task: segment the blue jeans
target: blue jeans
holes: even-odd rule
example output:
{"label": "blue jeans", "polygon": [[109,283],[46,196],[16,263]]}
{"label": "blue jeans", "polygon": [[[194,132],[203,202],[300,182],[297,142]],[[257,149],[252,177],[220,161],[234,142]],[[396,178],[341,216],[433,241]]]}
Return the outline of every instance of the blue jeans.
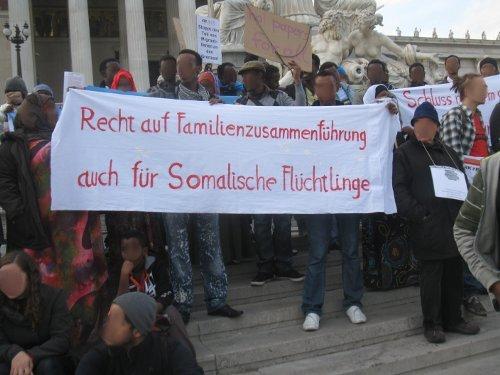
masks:
{"label": "blue jeans", "polygon": [[[259,272],[273,274],[276,272],[288,272],[292,267],[291,228],[291,215],[253,215],[255,237],[257,244],[258,266]],[[274,234],[272,231],[272,225],[274,222]]]}
{"label": "blue jeans", "polygon": [[468,298],[475,295],[481,295],[488,294],[486,290],[482,284],[473,276],[467,264],[463,260],[463,286],[464,284],[463,297]]}
{"label": "blue jeans", "polygon": [[[332,215],[310,215],[306,218],[309,238],[309,260],[306,272],[302,308],[303,314],[314,313],[321,315],[324,302],[326,277],[326,259],[331,231]],[[338,214],[336,216],[342,253],[342,278],[344,298],[343,303],[344,311],[353,305],[362,307],[361,301],[364,291],[360,257],[359,256],[359,214]]]}
{"label": "blue jeans", "polygon": [[193,292],[192,269],[189,251],[188,227],[190,218],[194,220],[196,244],[200,254],[201,271],[204,284],[205,300],[208,312],[216,310],[226,304],[228,283],[220,245],[218,215],[214,214],[174,214],[168,213],[163,215],[166,233],[169,242],[170,274],[172,287],[176,304],[181,313],[189,314],[193,304]]}

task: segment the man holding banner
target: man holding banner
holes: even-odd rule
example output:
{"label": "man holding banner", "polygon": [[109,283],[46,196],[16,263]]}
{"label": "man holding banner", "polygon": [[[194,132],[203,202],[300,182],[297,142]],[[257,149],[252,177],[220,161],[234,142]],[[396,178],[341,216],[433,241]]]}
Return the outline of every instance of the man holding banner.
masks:
{"label": "man holding banner", "polygon": [[[489,155],[489,150],[487,132],[480,112],[477,107],[485,103],[488,93],[487,86],[481,75],[471,73],[455,79],[452,89],[460,96],[461,104],[449,110],[444,116],[442,120],[442,125],[440,129],[440,135],[444,144],[454,149],[457,154],[464,160],[467,156],[481,160]],[[480,284],[472,275],[466,265],[464,268],[464,298],[463,303],[465,308],[472,313],[481,316],[486,316],[486,311],[479,300],[475,295],[485,293],[484,288]]]}

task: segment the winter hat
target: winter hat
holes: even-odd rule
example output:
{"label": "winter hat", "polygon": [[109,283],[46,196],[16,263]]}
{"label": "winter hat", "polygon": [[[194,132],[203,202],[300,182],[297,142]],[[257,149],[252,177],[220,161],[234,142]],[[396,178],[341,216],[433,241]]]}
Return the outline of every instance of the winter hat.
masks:
{"label": "winter hat", "polygon": [[33,92],[34,93],[46,92],[46,93],[50,94],[50,96],[54,97],[53,91],[50,86],[49,86],[46,84],[39,84],[34,87]]}
{"label": "winter hat", "polygon": [[439,128],[440,124],[439,118],[435,108],[432,104],[426,101],[425,101],[416,108],[413,119],[411,121],[412,126],[414,126],[415,122],[420,119],[423,118],[427,118],[435,122]]}
{"label": "winter hat", "polygon": [[18,91],[22,93],[23,98],[27,96],[27,88],[25,83],[21,77],[16,76],[16,77],[11,78],[6,81],[5,89],[5,93]]}
{"label": "winter hat", "polygon": [[126,316],[133,326],[136,329],[143,335],[149,334],[152,330],[156,319],[157,305],[154,299],[144,293],[138,292],[129,292],[121,295],[114,300],[113,303],[119,306],[124,312]]}

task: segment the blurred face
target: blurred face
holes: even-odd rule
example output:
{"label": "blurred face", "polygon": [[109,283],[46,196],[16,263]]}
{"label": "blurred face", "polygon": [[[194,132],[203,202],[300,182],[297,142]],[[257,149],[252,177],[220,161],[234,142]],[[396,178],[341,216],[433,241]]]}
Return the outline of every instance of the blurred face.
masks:
{"label": "blurred face", "polygon": [[447,59],[445,65],[445,69],[450,77],[452,77],[457,76],[460,68],[460,64],[459,60],[455,57],[452,57]]}
{"label": "blurred face", "polygon": [[480,72],[481,74],[484,78],[496,75],[500,74],[499,73],[498,69],[492,64],[487,63],[482,66]]}
{"label": "blurred face", "polygon": [[335,101],[336,95],[338,89],[337,84],[335,80],[332,76],[317,76],[315,80],[314,90],[316,95],[321,103],[327,103]]}
{"label": "blurred face", "polygon": [[268,77],[268,81],[266,83],[270,89],[274,90],[279,88],[279,85],[280,75],[279,71],[271,71],[271,72]]}
{"label": "blurred face", "polygon": [[465,97],[469,99],[478,104],[484,104],[486,100],[488,92],[486,83],[482,77],[475,77],[465,89]]}
{"label": "blurred face", "polygon": [[224,69],[222,77],[222,82],[225,84],[231,84],[236,82],[237,80],[237,74],[236,70],[234,66],[229,65],[224,68]]}
{"label": "blurred face", "polygon": [[25,292],[27,288],[28,284],[28,277],[24,271],[15,263],[11,263],[1,267],[1,271],[6,275],[8,279],[0,285],[0,291],[5,294],[6,297],[12,300],[16,299],[22,296]]}
{"label": "blurred face", "polygon": [[376,99],[381,99],[386,98],[389,94],[387,90],[385,90],[381,92],[376,96]]}
{"label": "blurred face", "polygon": [[55,126],[57,122],[57,112],[54,100],[52,96],[41,93],[39,93],[38,96],[41,97],[43,105],[42,106],[42,111],[44,112],[51,127],[51,128],[55,128]]}
{"label": "blurred face", "polygon": [[430,143],[433,141],[438,129],[437,124],[433,121],[427,118],[421,118],[415,122],[414,127],[414,132],[417,139],[418,140],[424,143]]}
{"label": "blurred face", "polygon": [[177,72],[182,83],[183,82],[191,82],[196,80],[200,72],[202,67],[196,65],[196,58],[191,54],[184,53],[179,55],[177,59]]}
{"label": "blurred face", "polygon": [[118,83],[117,89],[123,91],[127,92],[133,90],[133,88],[129,80],[124,77],[121,77]]}
{"label": "blurred face", "polygon": [[109,346],[113,346],[117,347],[129,345],[133,342],[135,338],[140,337],[140,335],[138,331],[132,328],[131,324],[126,320],[124,311],[117,304],[112,304],[110,308],[104,328],[102,337],[105,343]]}
{"label": "blurred face", "polygon": [[120,68],[119,64],[116,62],[109,62],[106,64],[105,77],[105,82],[107,86],[111,86],[114,77]]}
{"label": "blurred face", "polygon": [[386,73],[384,72],[383,67],[379,64],[372,64],[367,67],[367,76],[369,80],[372,85],[374,84],[383,83],[385,82]]}
{"label": "blurred face", "polygon": [[175,82],[176,75],[177,71],[176,60],[172,60],[168,59],[170,60],[165,60],[161,62],[160,69],[160,73],[161,75],[166,81],[171,82]]}
{"label": "blurred face", "polygon": [[425,80],[425,70],[420,66],[416,66],[411,69],[410,76],[411,82],[416,83],[423,83]]}
{"label": "blurred face", "polygon": [[263,78],[263,73],[259,71],[247,71],[242,74],[242,79],[245,86],[246,90],[250,92],[261,89],[264,83]]}
{"label": "blurred face", "polygon": [[13,91],[5,93],[6,103],[10,104],[17,107],[18,106],[22,103],[23,99],[22,93],[19,91]]}
{"label": "blurred face", "polygon": [[132,262],[136,266],[140,264],[144,259],[147,255],[148,251],[148,248],[143,246],[142,245],[139,239],[133,237],[126,239],[122,239],[121,244],[122,259]]}

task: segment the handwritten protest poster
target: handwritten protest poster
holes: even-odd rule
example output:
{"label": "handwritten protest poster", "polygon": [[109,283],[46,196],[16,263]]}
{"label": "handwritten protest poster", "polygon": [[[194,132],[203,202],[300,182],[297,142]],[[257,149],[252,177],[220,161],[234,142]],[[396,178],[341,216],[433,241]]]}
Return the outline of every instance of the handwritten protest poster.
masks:
{"label": "handwritten protest poster", "polygon": [[382,212],[392,213],[396,212],[391,181],[392,150],[398,127],[397,116],[390,115],[383,103],[363,106],[317,107],[273,107],[272,111],[265,107],[225,105],[210,105],[205,102],[172,100],[76,90],[71,89],[52,138],[51,170],[52,210],[134,211],[196,213],[356,213]]}
{"label": "handwritten protest poster", "polygon": [[[402,120],[404,125],[410,125],[416,107],[425,101],[427,101],[434,105],[440,118],[450,109],[460,104],[460,99],[459,95],[451,90],[451,84],[441,84],[437,85],[431,85],[419,87],[390,90],[396,97],[398,101]],[[488,94],[485,104],[479,106],[488,135],[490,134],[489,129],[489,120],[494,107],[500,100],[500,75],[484,78],[488,86]]]}
{"label": "handwritten protest poster", "polygon": [[222,53],[220,39],[220,29],[219,20],[217,19],[197,15],[197,49],[202,58],[204,63],[222,64]]}
{"label": "handwritten protest poster", "polygon": [[65,101],[68,92],[70,88],[74,88],[83,89],[85,85],[85,80],[84,75],[80,73],[74,72],[65,71],[64,73],[63,90],[63,101]]}
{"label": "handwritten protest poster", "polygon": [[245,16],[244,45],[245,51],[270,60],[281,63],[283,59],[287,63],[292,59],[300,66],[303,71],[312,72],[312,53],[310,27],[304,24],[298,23],[251,6],[247,6]]}

